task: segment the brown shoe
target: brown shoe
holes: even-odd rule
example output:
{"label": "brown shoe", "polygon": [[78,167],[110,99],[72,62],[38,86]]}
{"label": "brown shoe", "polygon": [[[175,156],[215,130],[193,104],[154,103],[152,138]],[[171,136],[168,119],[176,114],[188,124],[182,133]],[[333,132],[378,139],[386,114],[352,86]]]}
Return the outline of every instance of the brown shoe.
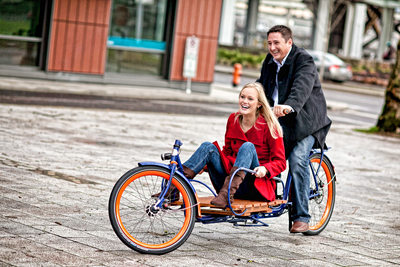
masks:
{"label": "brown shoe", "polygon": [[293,224],[292,228],[290,230],[291,233],[301,233],[305,232],[309,230],[309,224],[304,222],[299,221],[295,221]]}

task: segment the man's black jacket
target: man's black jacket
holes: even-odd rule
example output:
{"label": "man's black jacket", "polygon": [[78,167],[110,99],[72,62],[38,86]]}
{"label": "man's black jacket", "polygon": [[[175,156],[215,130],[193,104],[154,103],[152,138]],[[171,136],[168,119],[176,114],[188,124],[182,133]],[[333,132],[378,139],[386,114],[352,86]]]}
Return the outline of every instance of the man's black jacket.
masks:
{"label": "man's black jacket", "polygon": [[[327,115],[327,108],[326,101],[321,86],[318,73],[313,58],[303,49],[298,47],[293,44],[290,52],[279,72],[278,79],[278,103],[291,106],[295,112],[279,119],[284,131],[284,136],[286,152],[286,157],[288,157],[290,152],[296,143],[309,135],[313,135],[316,139],[315,147],[324,147],[327,134],[331,125],[331,121]],[[273,106],[272,94],[276,83],[276,74],[277,66],[273,59],[272,55],[268,53],[263,63],[260,76],[258,80],[263,86],[269,103]]]}

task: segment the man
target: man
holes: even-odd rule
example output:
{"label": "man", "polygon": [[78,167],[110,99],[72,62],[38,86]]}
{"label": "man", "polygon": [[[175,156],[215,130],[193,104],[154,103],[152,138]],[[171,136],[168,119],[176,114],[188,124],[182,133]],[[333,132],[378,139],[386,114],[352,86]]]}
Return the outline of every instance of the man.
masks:
{"label": "man", "polygon": [[391,44],[391,42],[389,41],[386,43],[387,49],[383,55],[383,59],[386,60],[390,60],[394,58],[395,56],[395,50]]}
{"label": "man", "polygon": [[289,162],[289,171],[293,178],[291,195],[293,206],[292,219],[293,223],[290,233],[300,233],[308,230],[310,217],[308,210],[308,202],[310,181],[308,159],[312,147],[324,147],[325,139],[332,121],[327,117],[326,101],[321,86],[317,70],[312,57],[303,49],[293,44],[291,28],[281,25],[276,25],[269,30],[267,34],[268,48],[269,52],[264,60],[258,81],[263,85],[267,97],[283,128],[286,154]]}

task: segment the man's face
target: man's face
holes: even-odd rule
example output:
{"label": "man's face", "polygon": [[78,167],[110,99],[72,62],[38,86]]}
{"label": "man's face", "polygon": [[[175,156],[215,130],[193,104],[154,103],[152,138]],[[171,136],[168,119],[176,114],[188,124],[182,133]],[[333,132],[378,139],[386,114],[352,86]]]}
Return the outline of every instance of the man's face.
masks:
{"label": "man's face", "polygon": [[268,40],[267,38],[268,43],[268,47],[269,51],[274,58],[276,60],[282,63],[282,61],[288,53],[292,45],[292,39],[288,39],[287,43],[280,32],[273,32],[268,35]]}

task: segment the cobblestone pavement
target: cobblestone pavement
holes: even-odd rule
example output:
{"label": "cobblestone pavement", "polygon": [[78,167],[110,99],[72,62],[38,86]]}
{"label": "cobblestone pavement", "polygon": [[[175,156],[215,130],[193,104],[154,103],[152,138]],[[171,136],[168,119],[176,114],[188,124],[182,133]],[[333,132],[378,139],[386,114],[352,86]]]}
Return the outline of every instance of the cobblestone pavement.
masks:
{"label": "cobblestone pavement", "polygon": [[[335,165],[338,179],[335,211],[327,228],[318,236],[306,236],[288,233],[287,215],[267,221],[271,227],[236,227],[227,223],[208,225],[197,224],[188,240],[177,250],[163,256],[141,255],[127,248],[115,235],[108,220],[107,208],[109,195],[116,180],[140,161],[158,161],[162,152],[169,152],[175,139],[181,139],[184,143],[181,154],[184,161],[201,142],[218,140],[222,144],[226,118],[222,117],[184,115],[72,108],[62,108],[0,104],[0,266],[221,266],[388,266],[400,264],[400,206],[398,200],[400,193],[400,139],[365,134],[354,131],[347,125],[333,125],[327,143],[334,148],[328,153]],[[208,181],[204,173],[201,180]]]}

